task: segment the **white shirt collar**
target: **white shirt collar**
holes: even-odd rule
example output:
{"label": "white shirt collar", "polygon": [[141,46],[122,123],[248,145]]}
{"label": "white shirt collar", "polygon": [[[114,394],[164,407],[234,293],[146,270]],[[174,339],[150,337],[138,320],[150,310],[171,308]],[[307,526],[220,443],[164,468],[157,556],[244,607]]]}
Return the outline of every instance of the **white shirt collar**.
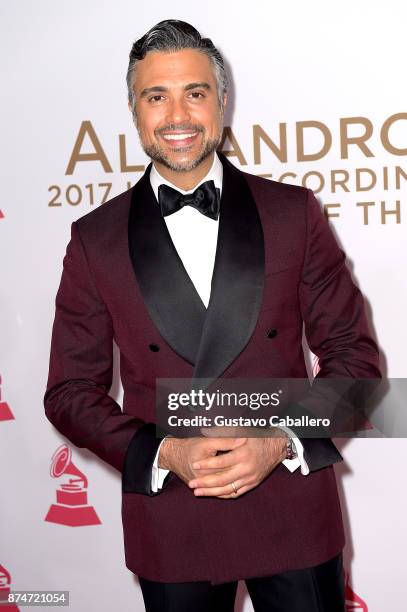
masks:
{"label": "white shirt collar", "polygon": [[158,187],[163,184],[165,184],[177,190],[181,193],[185,194],[194,192],[196,188],[204,182],[211,180],[215,182],[215,188],[220,188],[220,195],[222,192],[223,170],[223,166],[216,152],[215,153],[213,163],[211,168],[207,174],[193,189],[186,191],[182,190],[160,175],[153,162],[153,164],[150,173],[150,182],[156,198],[158,202]]}

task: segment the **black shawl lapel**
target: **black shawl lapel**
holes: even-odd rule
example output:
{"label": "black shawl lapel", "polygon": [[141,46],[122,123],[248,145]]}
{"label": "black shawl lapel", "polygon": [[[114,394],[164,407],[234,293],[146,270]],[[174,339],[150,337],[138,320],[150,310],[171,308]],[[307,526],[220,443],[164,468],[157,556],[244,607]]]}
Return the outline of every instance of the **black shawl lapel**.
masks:
{"label": "black shawl lapel", "polygon": [[191,364],[195,364],[206,313],[206,308],[189,277],[173,244],[165,222],[161,215],[149,178],[151,167],[151,163],[143,176],[133,188],[129,217],[128,234],[130,255],[134,271],[147,309],[155,325],[162,336],[175,352]]}
{"label": "black shawl lapel", "polygon": [[202,385],[195,379],[206,379],[205,387],[221,375],[243,350],[252,336],[260,311],[263,293],[265,272],[264,238],[263,231],[257,207],[243,173],[236,168],[223,154],[219,154],[223,167],[223,180],[217,248],[211,287],[211,294],[195,367],[193,386],[201,389]]}
{"label": "black shawl lapel", "polygon": [[201,383],[195,384],[196,379],[206,379],[208,384],[220,376],[241,352],[251,338],[260,312],[264,283],[264,240],[262,227],[256,204],[243,174],[223,155],[219,154],[223,167],[223,179],[217,247],[212,281],[210,303],[206,309],[183,265],[173,244],[150,184],[151,163],[143,176],[133,188],[129,217],[129,251],[137,281],[149,314],[161,335],[177,354],[195,366],[192,386],[202,387]]}

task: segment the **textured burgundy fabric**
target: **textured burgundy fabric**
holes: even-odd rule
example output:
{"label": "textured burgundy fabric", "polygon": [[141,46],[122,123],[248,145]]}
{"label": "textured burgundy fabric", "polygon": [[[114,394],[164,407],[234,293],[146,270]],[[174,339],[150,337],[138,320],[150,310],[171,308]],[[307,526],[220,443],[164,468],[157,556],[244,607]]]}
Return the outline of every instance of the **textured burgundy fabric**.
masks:
{"label": "textured burgundy fabric", "polygon": [[[47,417],[73,444],[88,448],[105,461],[121,471],[128,444],[139,426],[155,419],[155,378],[190,377],[194,368],[168,346],[158,332],[144,305],[129,258],[127,228],[131,189],[73,223],[58,295],[45,406]],[[282,464],[255,489],[236,499],[198,498],[173,474],[163,493],[153,497],[132,493],[123,494],[122,510],[126,566],[135,573],[151,580],[170,582],[210,580],[214,584],[237,579],[266,576],[279,572],[320,564],[339,553],[345,541],[333,467],[329,467],[303,477],[298,469],[293,475]],[[246,347],[222,374],[228,378],[307,377],[301,343],[303,318],[311,350],[322,356],[321,365],[326,375],[369,377],[377,376],[377,349],[368,331],[361,294],[352,282],[341,252],[313,194],[304,188],[277,183],[245,174],[259,211],[265,239],[266,275],[262,306],[254,332]],[[123,412],[108,394],[112,379],[112,342],[114,338],[120,350],[120,368],[124,391]],[[268,339],[267,332],[275,327],[279,334]],[[157,344],[161,349],[153,353],[148,345]]]}

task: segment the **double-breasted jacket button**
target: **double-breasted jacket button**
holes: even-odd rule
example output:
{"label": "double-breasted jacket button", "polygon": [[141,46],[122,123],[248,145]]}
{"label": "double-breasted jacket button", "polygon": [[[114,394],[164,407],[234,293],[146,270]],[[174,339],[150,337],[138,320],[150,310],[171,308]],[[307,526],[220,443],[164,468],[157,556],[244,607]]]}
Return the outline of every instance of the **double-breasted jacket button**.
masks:
{"label": "double-breasted jacket button", "polygon": [[157,352],[161,349],[160,348],[157,344],[153,343],[152,343],[150,344],[149,345],[149,349],[153,352]]}
{"label": "double-breasted jacket button", "polygon": [[271,329],[270,329],[267,334],[267,337],[271,339],[275,338],[277,335],[277,329],[273,329],[275,328]]}

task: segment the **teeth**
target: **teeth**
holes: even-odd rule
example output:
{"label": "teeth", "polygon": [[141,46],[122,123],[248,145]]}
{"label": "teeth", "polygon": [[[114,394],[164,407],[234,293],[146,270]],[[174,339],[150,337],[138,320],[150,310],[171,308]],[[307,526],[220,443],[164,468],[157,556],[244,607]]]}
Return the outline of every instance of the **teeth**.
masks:
{"label": "teeth", "polygon": [[196,134],[197,133],[194,133],[190,134],[179,134],[163,135],[163,138],[167,140],[185,140],[185,139],[194,137]]}

